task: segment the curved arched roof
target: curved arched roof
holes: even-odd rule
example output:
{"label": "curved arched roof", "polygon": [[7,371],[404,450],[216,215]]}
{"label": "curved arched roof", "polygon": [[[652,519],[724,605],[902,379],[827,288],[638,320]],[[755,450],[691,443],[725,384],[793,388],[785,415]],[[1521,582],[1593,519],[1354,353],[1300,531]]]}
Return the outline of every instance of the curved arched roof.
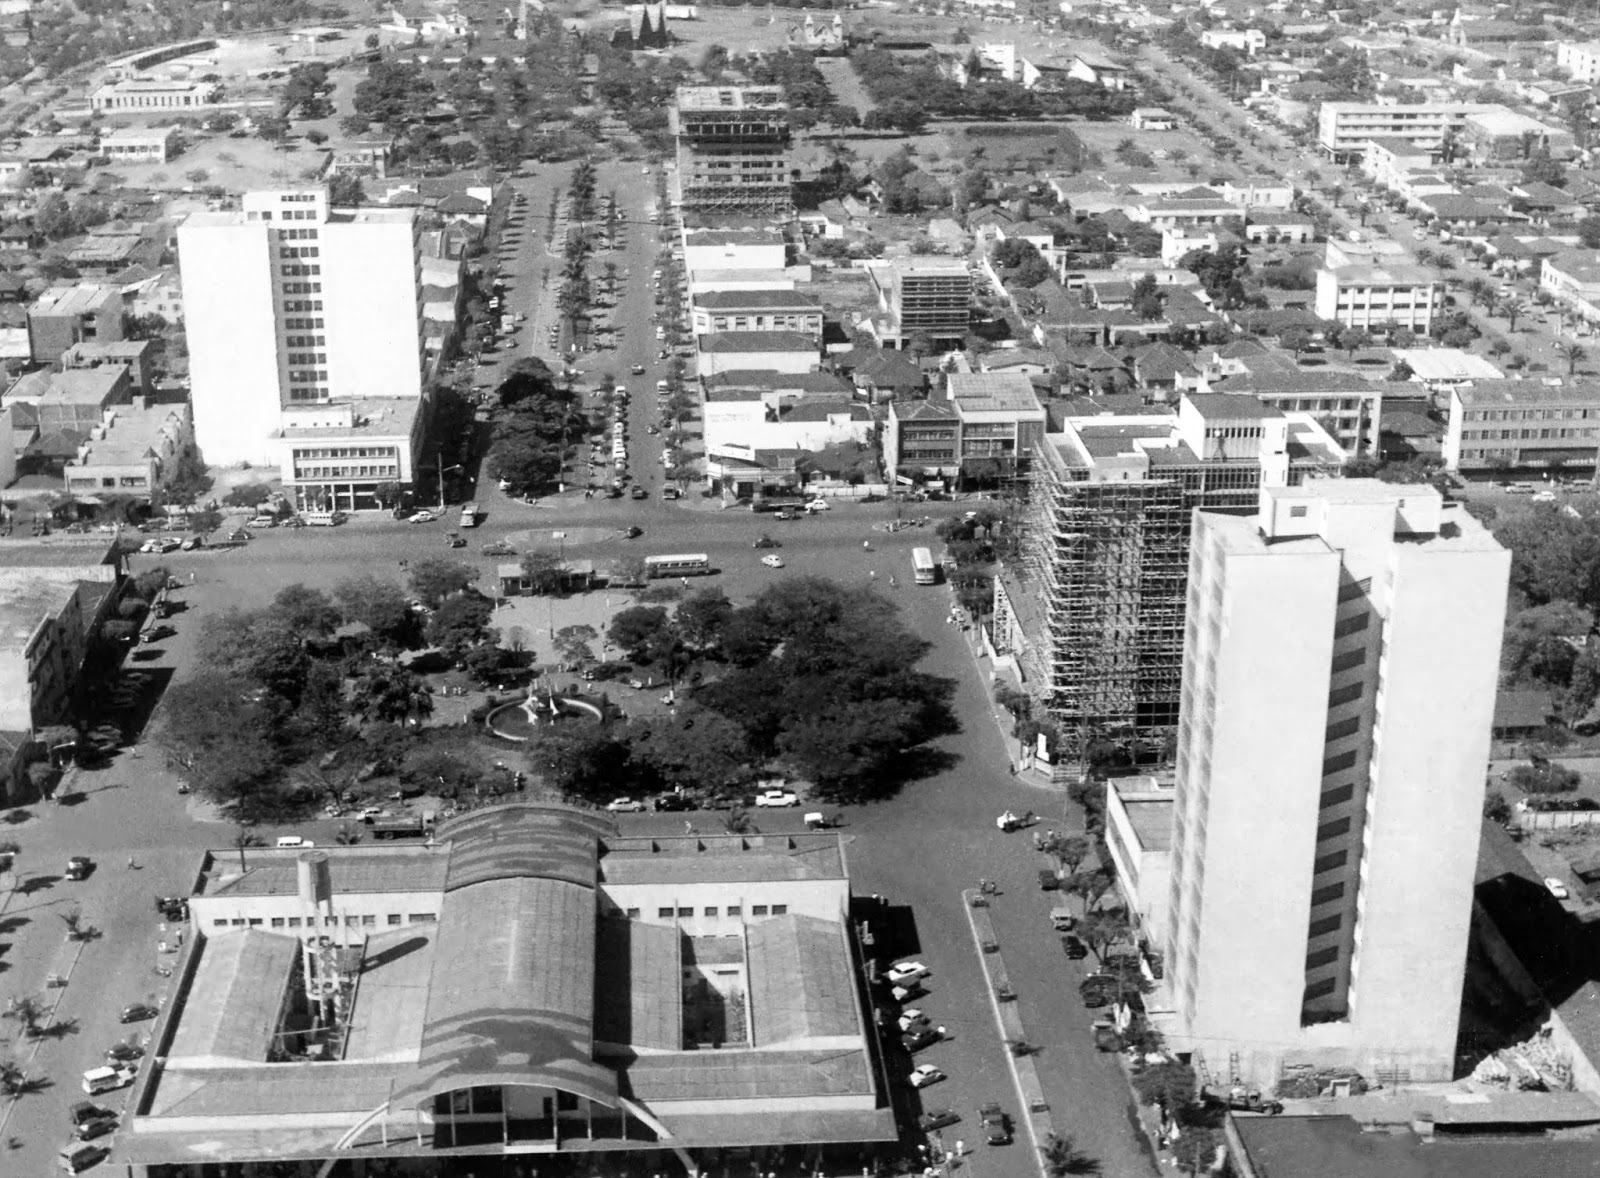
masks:
{"label": "curved arched roof", "polygon": [[513,804],[477,811],[440,826],[435,837],[452,841],[418,1064],[408,1083],[395,1093],[394,1103],[416,1103],[446,1091],[489,1085],[537,1085],[560,1089],[614,1107],[618,1099],[616,1073],[593,1061],[595,927],[598,838],[613,828],[604,818],[564,807]]}

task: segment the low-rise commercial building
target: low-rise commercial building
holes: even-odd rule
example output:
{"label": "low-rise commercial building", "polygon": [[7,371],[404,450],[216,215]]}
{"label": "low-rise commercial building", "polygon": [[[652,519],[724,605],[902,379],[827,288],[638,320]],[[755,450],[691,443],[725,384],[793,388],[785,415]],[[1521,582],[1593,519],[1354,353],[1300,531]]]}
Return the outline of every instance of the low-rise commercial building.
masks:
{"label": "low-rise commercial building", "polygon": [[1319,318],[1365,329],[1392,325],[1425,335],[1431,327],[1434,316],[1442,311],[1444,303],[1444,285],[1421,267],[1397,264],[1384,266],[1349,266],[1318,270],[1314,311]]}
{"label": "low-rise commercial building", "polygon": [[404,398],[284,406],[280,426],[270,437],[284,489],[298,510],[341,511],[373,510],[392,500],[418,477],[428,406],[426,402]]}
{"label": "low-rise commercial building", "polygon": [[511,804],[473,812],[441,824],[426,845],[248,852],[244,870],[232,850],[205,854],[190,904],[193,932],[114,1147],[113,1166],[181,1167],[267,1159],[307,1167],[346,1158],[397,1168],[542,1155],[544,1165],[679,1167],[704,1173],[727,1153],[799,1147],[830,1173],[871,1163],[875,1146],[897,1139],[893,1108],[878,1066],[849,912],[851,890],[841,839],[823,834],[626,838],[595,812],[553,805]]}
{"label": "low-rise commercial building", "polygon": [[682,235],[685,269],[691,273],[706,270],[732,271],[759,270],[782,272],[786,258],[786,246],[781,232],[765,229],[686,229]]}
{"label": "low-rise commercial building", "polygon": [[116,493],[149,501],[181,468],[182,459],[193,451],[192,425],[188,403],[161,404],[144,401],[108,408],[101,422],[93,427],[75,457],[65,462],[64,475],[67,492],[81,501]]}
{"label": "low-rise commercial building", "polygon": [[1540,266],[1540,287],[1562,302],[1580,317],[1591,322],[1600,320],[1600,250],[1574,249],[1543,257]]}
{"label": "low-rise commercial building", "polygon": [[1131,913],[1138,913],[1138,932],[1154,946],[1165,944],[1168,933],[1167,905],[1170,886],[1173,789],[1152,778],[1117,778],[1108,780],[1105,825],[1105,839],[1119,887]]}
{"label": "low-rise commercial building", "polygon": [[1323,102],[1318,113],[1319,146],[1337,161],[1361,159],[1369,142],[1375,139],[1397,138],[1407,140],[1422,148],[1438,149],[1449,134],[1461,134],[1470,115],[1483,111],[1504,109],[1497,104],[1452,102],[1397,103]]}
{"label": "low-rise commercial building", "polygon": [[129,128],[105,131],[99,138],[100,157],[109,163],[163,163],[171,159],[176,149],[176,128],[163,128],[141,129]]}
{"label": "low-rise commercial building", "polygon": [[1558,44],[1556,52],[1557,67],[1565,70],[1573,81],[1589,84],[1600,82],[1600,42],[1591,41],[1582,43],[1564,42]]}
{"label": "low-rise commercial building", "polygon": [[1510,379],[1476,380],[1453,389],[1443,447],[1443,455],[1447,470],[1467,472],[1505,469],[1595,469],[1600,448],[1600,380],[1557,378],[1551,381]]}
{"label": "low-rise commercial building", "polygon": [[77,368],[41,374],[39,393],[34,401],[41,431],[48,433],[61,430],[88,431],[99,426],[113,406],[127,406],[131,400],[133,383],[129,370],[114,365],[94,368]]}
{"label": "low-rise commercial building", "polygon": [[789,290],[757,290],[753,291],[713,291],[693,294],[691,305],[692,330],[697,335],[734,331],[781,331],[801,333],[820,340],[823,324],[823,309],[816,297]]}
{"label": "low-rise commercial building", "polygon": [[1283,411],[1308,413],[1347,451],[1356,455],[1375,452],[1381,427],[1384,385],[1353,373],[1259,365],[1240,375],[1212,379],[1202,378],[1200,391],[1246,395]]}
{"label": "low-rise commercial building", "polygon": [[820,342],[811,336],[788,330],[745,330],[723,332],[702,336],[699,341],[699,373],[708,377],[734,370],[749,369],[799,374],[812,372],[820,361]]}
{"label": "low-rise commercial building", "polygon": [[132,79],[106,83],[90,93],[90,104],[93,111],[134,113],[198,109],[216,104],[219,87],[214,82],[179,80]]}
{"label": "low-rise commercial building", "polygon": [[77,284],[50,287],[28,309],[28,328],[33,358],[36,363],[53,363],[66,351],[79,342],[108,342],[122,339],[123,303],[117,288],[109,285]]}

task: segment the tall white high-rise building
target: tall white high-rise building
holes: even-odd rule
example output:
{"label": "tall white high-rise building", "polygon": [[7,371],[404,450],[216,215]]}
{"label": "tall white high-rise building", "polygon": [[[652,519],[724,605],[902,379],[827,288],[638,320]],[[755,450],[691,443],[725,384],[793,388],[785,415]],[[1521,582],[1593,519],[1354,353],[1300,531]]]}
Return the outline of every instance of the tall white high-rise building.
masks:
{"label": "tall white high-rise building", "polygon": [[[362,423],[382,419],[385,435],[410,435],[422,394],[424,359],[418,232],[413,209],[329,209],[323,188],[248,193],[239,212],[194,214],[178,229],[179,257],[186,298],[186,323],[196,440],[209,463],[284,463],[288,482],[321,482],[327,506],[365,506],[374,482],[409,482],[411,455],[371,455],[361,443]],[[322,466],[295,474],[283,442],[318,429],[333,432],[303,457]],[[349,445],[335,444],[340,429],[353,434]]]}
{"label": "tall white high-rise building", "polygon": [[1268,1084],[1292,1064],[1342,1064],[1396,1079],[1445,1080],[1452,1075],[1510,556],[1476,521],[1429,487],[1315,478],[1298,487],[1263,488],[1256,519],[1197,512],[1191,550],[1175,794],[1167,969],[1174,1006],[1172,1046],[1200,1053],[1211,1071]]}

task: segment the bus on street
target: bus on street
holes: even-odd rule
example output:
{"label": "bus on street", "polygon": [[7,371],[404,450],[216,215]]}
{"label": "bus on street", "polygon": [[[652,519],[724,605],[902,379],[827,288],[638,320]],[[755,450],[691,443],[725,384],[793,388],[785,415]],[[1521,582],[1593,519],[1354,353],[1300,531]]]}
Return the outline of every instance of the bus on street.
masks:
{"label": "bus on street", "polygon": [[916,547],[912,553],[912,559],[915,582],[920,585],[931,585],[936,583],[937,567],[934,562],[929,547]]}
{"label": "bus on street", "polygon": [[652,579],[663,577],[685,577],[695,575],[709,575],[712,571],[709,562],[709,557],[705,554],[680,554],[676,555],[653,555],[645,558],[646,577]]}

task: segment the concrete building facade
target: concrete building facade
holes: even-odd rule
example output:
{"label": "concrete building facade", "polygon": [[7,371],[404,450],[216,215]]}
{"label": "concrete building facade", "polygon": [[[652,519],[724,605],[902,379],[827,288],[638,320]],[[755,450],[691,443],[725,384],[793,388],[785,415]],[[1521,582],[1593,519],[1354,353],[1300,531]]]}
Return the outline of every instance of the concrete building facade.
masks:
{"label": "concrete building facade", "polygon": [[879,338],[885,347],[906,348],[915,335],[925,334],[934,345],[959,341],[971,324],[972,276],[962,259],[907,256],[867,265],[866,272],[885,318],[874,321]]}
{"label": "concrete building facade", "polygon": [[1474,380],[1453,389],[1442,452],[1447,470],[1468,472],[1503,469],[1595,469],[1600,448],[1600,381],[1557,377],[1553,381],[1504,379]]}
{"label": "concrete building facade", "polygon": [[[324,189],[247,193],[241,212],[193,215],[179,230],[196,438],[208,462],[277,462],[279,430],[296,427],[285,421],[285,411],[401,401],[413,415],[423,392],[424,336],[419,247],[413,209],[329,210]],[[351,489],[352,507],[376,507],[373,488],[382,479]],[[353,423],[364,414],[348,411]]]}
{"label": "concrete building facade", "polygon": [[1451,136],[1462,132],[1470,115],[1483,111],[1504,109],[1497,104],[1453,102],[1437,103],[1385,103],[1323,102],[1318,115],[1319,146],[1336,160],[1345,161],[1362,158],[1369,140],[1389,138],[1404,139],[1421,147],[1438,148]]}
{"label": "concrete building facade", "polygon": [[1168,1042],[1253,1083],[1271,1084],[1287,1065],[1353,1066],[1387,1084],[1452,1078],[1510,555],[1471,517],[1430,488],[1357,480],[1313,480],[1299,488],[1264,489],[1255,519],[1197,513],[1190,559],[1181,716],[1178,736],[1166,966],[1175,1004]]}
{"label": "concrete building facade", "polygon": [[1345,326],[1367,329],[1392,325],[1423,334],[1429,331],[1434,316],[1442,312],[1444,304],[1444,284],[1420,267],[1399,264],[1386,266],[1349,266],[1318,270],[1314,310],[1319,318],[1337,322]]}

